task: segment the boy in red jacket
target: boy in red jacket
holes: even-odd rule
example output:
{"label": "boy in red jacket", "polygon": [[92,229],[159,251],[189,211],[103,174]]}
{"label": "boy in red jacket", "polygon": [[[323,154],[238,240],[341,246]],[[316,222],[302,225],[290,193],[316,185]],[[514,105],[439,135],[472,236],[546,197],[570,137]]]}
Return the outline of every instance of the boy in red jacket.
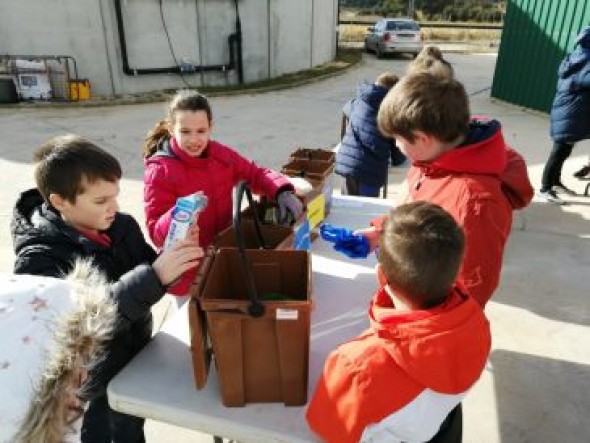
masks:
{"label": "boy in red jacket", "polygon": [[311,429],[327,442],[426,442],[436,436],[436,442],[461,442],[462,420],[460,402],[483,371],[491,346],[489,324],[477,302],[454,284],[464,251],[464,234],[453,218],[439,206],[424,201],[402,205],[391,211],[381,236],[377,274],[381,286],[374,296],[369,310],[370,328],[358,337],[342,345],[329,356],[307,411],[307,419]]}
{"label": "boy in red jacket", "polygon": [[[466,238],[466,250],[458,278],[483,308],[499,284],[504,248],[511,229],[513,210],[522,208],[530,204],[534,191],[529,180],[525,162],[519,154],[505,144],[499,121],[483,118],[470,118],[468,99],[463,85],[458,81],[426,73],[418,73],[405,76],[392,88],[382,103],[378,116],[380,131],[396,139],[396,145],[414,162],[407,176],[407,194],[401,202],[428,201],[439,205],[451,214],[464,231]],[[372,228],[361,231],[375,247],[378,240],[380,221],[375,220]]]}

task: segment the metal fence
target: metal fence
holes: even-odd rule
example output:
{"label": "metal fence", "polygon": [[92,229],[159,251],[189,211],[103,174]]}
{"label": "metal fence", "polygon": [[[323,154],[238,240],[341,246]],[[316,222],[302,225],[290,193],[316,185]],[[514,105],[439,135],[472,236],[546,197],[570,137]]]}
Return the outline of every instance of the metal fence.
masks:
{"label": "metal fence", "polygon": [[72,56],[26,55],[0,55],[0,77],[13,80],[20,100],[43,101],[70,101],[77,100],[81,95],[79,90],[80,84],[78,77],[76,61]]}

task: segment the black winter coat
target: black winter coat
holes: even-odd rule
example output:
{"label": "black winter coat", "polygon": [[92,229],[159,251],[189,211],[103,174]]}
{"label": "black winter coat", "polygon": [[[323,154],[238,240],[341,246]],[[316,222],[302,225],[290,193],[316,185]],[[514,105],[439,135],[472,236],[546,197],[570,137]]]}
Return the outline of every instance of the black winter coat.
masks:
{"label": "black winter coat", "polygon": [[146,241],[138,224],[130,215],[118,212],[112,225],[105,233],[111,238],[111,245],[107,247],[94,242],[66,224],[55,210],[46,205],[37,189],[31,189],[21,194],[15,206],[11,223],[11,229],[15,254],[14,272],[18,274],[31,274],[63,278],[71,271],[76,258],[90,259],[95,267],[112,283],[110,287],[111,296],[117,303],[118,316],[115,334],[107,349],[106,356],[92,372],[93,381],[89,398],[104,394],[108,383],[147,343],[151,336],[152,325],[151,306],[162,298],[165,291],[151,265],[157,255]]}

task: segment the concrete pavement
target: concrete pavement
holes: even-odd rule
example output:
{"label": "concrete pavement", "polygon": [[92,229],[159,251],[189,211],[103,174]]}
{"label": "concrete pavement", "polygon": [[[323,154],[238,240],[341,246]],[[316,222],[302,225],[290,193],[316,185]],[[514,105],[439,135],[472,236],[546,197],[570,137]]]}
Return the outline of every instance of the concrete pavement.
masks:
{"label": "concrete pavement", "polygon": [[[515,226],[506,251],[501,286],[486,309],[493,331],[493,350],[485,372],[464,403],[464,441],[481,443],[546,442],[576,442],[590,437],[590,423],[587,418],[590,407],[590,312],[588,299],[590,283],[590,198],[568,196],[569,206],[559,207],[536,203],[515,216]],[[154,122],[164,115],[165,103],[102,108],[0,109],[0,171],[0,270],[10,271],[13,257],[8,227],[13,203],[19,192],[32,184],[31,154],[34,148],[49,137],[70,131],[88,137],[118,157],[123,165],[125,178],[122,183],[120,205],[143,223],[141,141]],[[364,55],[364,62],[343,75],[297,88],[254,95],[213,98],[214,137],[237,148],[245,155],[269,167],[278,168],[285,160],[288,153],[298,146],[331,147],[338,142],[342,104],[354,94],[357,84],[363,80],[372,81],[379,73],[391,69],[402,74],[409,59],[400,58],[377,60],[371,55]],[[543,165],[551,145],[548,135],[548,117],[490,100],[489,93],[496,57],[492,54],[448,54],[448,58],[471,97],[472,114],[488,114],[501,120],[507,141],[525,156],[533,185],[538,185]],[[148,420],[147,428],[148,442],[211,442],[211,437]],[[590,153],[590,142],[579,143],[564,168],[564,183],[581,192],[586,184],[570,177]],[[395,199],[405,171],[391,169],[389,197]],[[159,320],[165,316],[170,305],[166,298],[154,309]]]}

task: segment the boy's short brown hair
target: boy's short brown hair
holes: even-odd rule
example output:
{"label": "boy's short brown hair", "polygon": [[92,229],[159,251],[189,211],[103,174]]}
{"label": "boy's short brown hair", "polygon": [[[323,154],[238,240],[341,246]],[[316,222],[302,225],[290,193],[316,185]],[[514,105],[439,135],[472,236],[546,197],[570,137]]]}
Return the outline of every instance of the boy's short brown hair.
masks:
{"label": "boy's short brown hair", "polygon": [[406,295],[411,296],[416,305],[422,308],[428,308],[438,305],[445,299],[455,280],[463,258],[465,241],[463,232],[451,215],[439,206],[428,202],[414,202],[392,209],[384,225],[379,248],[379,261],[389,285],[404,291]]}
{"label": "boy's short brown hair", "polygon": [[435,137],[440,141],[450,143],[467,134],[470,116],[468,97],[462,84],[451,78],[443,78],[427,72],[422,72],[404,76],[388,93],[381,104],[377,118],[379,129],[385,135],[391,137],[400,136],[412,143],[414,139],[414,131],[421,131]]}
{"label": "boy's short brown hair", "polygon": [[391,89],[399,80],[399,76],[392,72],[384,72],[377,77],[375,81],[375,84],[386,88],[387,89]]}
{"label": "boy's short brown hair", "polygon": [[78,195],[84,192],[84,184],[91,183],[101,179],[111,182],[119,180],[122,175],[121,167],[117,159],[91,142],[76,135],[70,134],[53,138],[42,145],[35,153],[34,158],[38,162],[34,174],[37,187],[46,203],[49,204],[49,194],[56,194],[74,204]]}

